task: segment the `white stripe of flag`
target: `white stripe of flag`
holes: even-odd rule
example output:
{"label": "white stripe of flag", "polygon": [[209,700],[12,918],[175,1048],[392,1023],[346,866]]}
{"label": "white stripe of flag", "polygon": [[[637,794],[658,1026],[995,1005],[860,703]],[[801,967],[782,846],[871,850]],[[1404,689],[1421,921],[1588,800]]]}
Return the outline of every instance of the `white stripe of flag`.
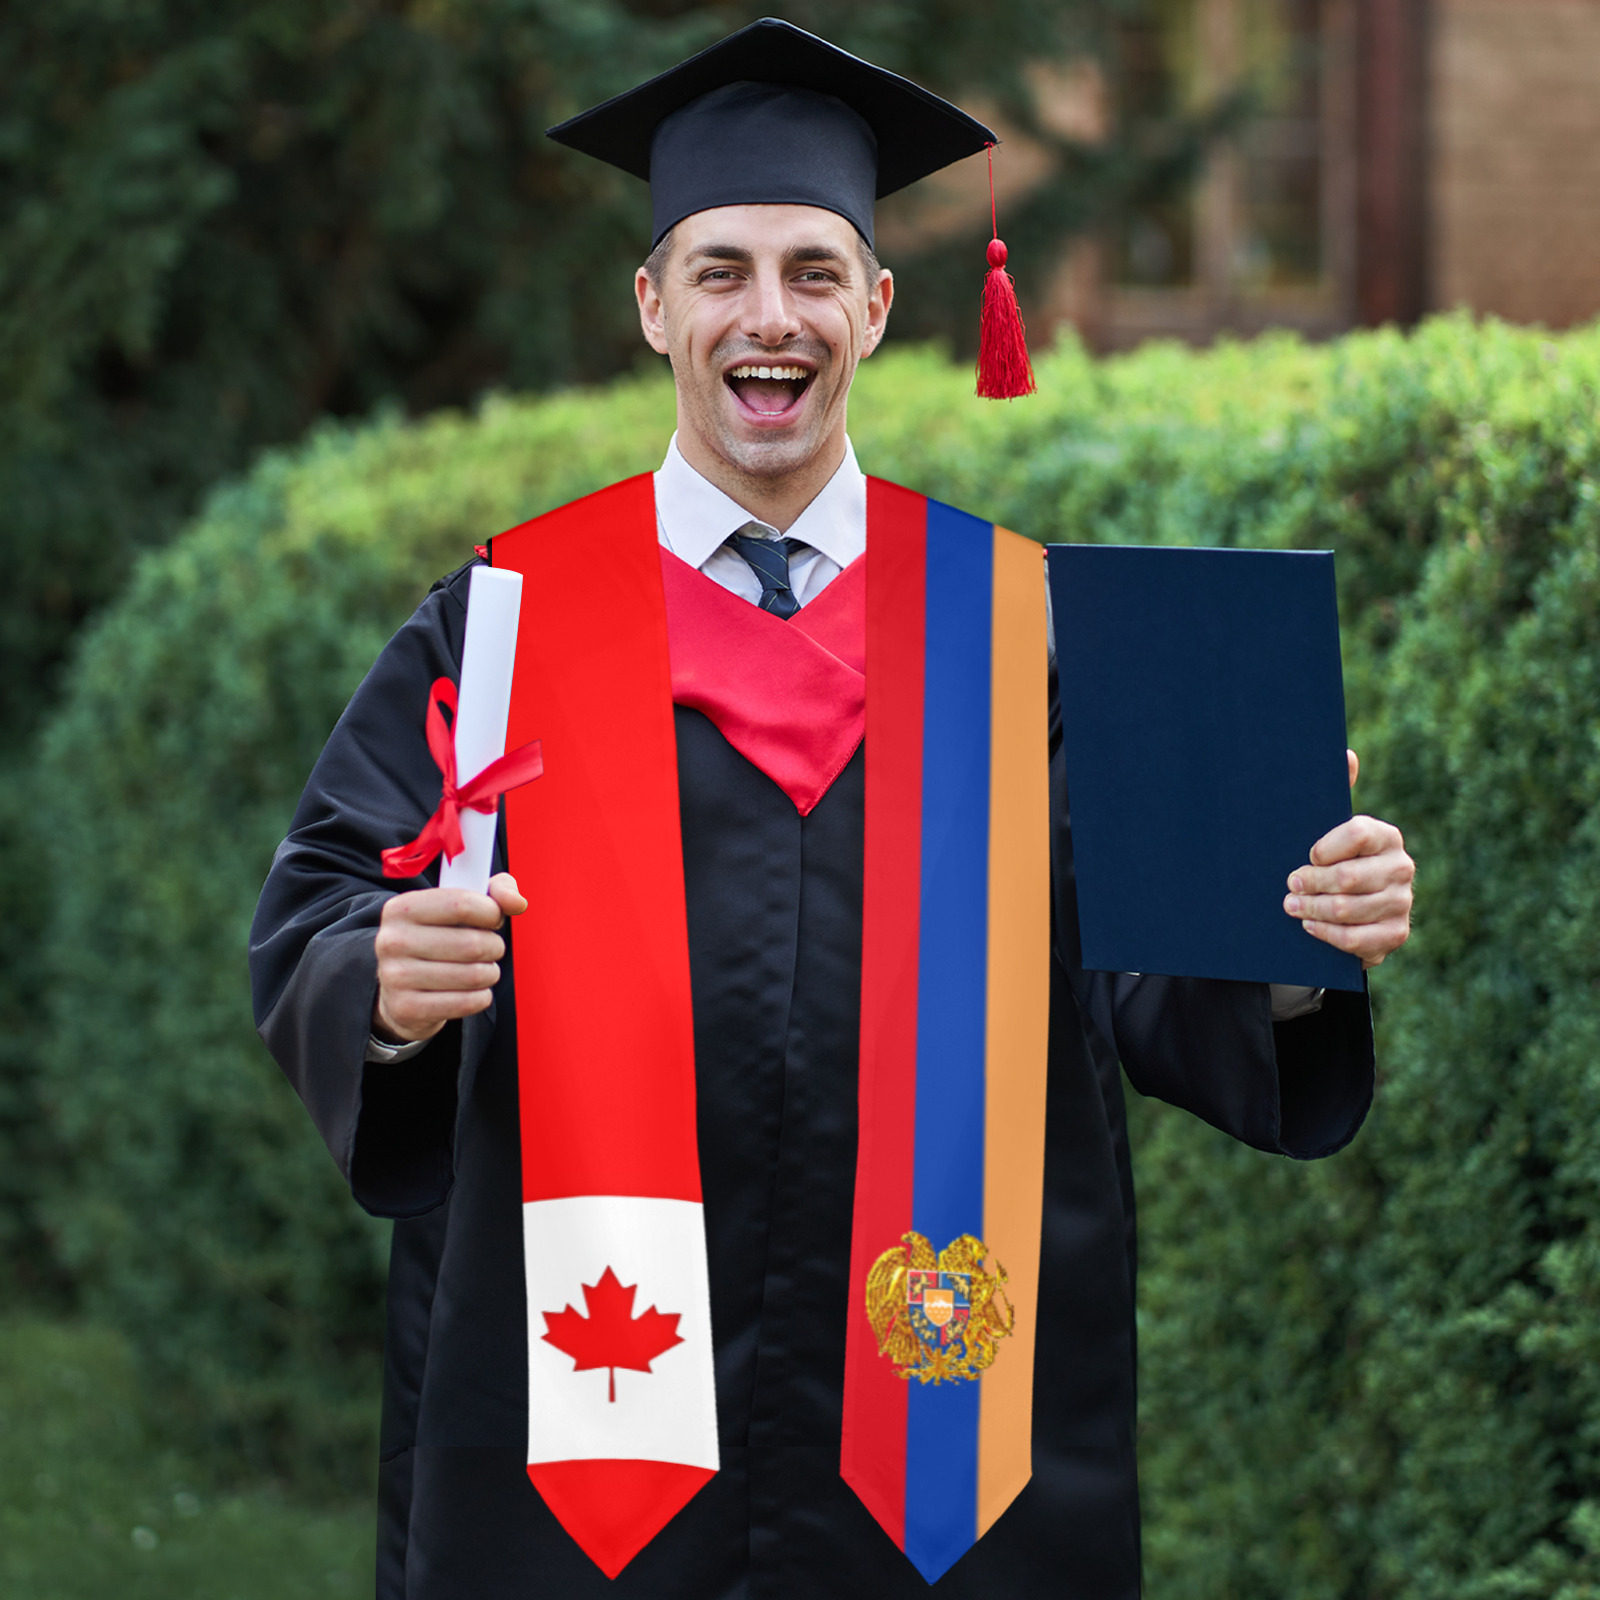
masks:
{"label": "white stripe of flag", "polygon": [[[529,1357],[529,1464],[591,1459],[645,1460],[719,1469],[703,1206],[689,1201],[619,1196],[584,1196],[524,1203]],[[584,1289],[598,1284],[608,1269],[633,1292],[630,1314],[636,1320],[650,1310],[677,1317],[678,1343],[651,1358],[649,1372],[620,1368],[614,1372],[615,1400],[609,1399],[614,1375],[604,1368],[576,1371],[574,1357],[547,1341],[548,1315],[567,1309],[588,1316]]]}

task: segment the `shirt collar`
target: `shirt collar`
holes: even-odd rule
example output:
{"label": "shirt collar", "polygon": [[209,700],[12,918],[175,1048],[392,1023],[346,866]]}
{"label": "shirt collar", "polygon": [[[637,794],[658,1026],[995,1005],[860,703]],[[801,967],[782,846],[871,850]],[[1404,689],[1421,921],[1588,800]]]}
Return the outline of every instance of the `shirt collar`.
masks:
{"label": "shirt collar", "polygon": [[[661,543],[689,565],[700,568],[731,534],[753,521],[761,521],[695,470],[680,453],[675,432],[660,470],[655,475],[655,498]],[[866,549],[866,482],[847,437],[844,459],[832,477],[787,532],[845,568]]]}

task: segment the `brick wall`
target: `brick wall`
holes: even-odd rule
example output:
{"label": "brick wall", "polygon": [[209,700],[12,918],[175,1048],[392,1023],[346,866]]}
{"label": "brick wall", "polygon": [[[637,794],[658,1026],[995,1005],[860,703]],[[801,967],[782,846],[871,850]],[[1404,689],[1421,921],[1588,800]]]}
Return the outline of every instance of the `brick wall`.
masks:
{"label": "brick wall", "polygon": [[1477,311],[1559,327],[1600,316],[1600,0],[1433,0],[1429,172],[1429,300],[1439,309],[1465,304]]}

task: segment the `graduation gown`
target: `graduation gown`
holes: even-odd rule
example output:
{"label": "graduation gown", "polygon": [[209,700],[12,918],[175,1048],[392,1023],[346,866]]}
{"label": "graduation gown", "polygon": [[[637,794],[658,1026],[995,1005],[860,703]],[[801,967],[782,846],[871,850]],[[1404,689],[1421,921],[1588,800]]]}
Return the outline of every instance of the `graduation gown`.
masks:
{"label": "graduation gown", "polygon": [[[563,1532],[526,1479],[526,1349],[513,987],[509,957],[490,1011],[446,1029],[412,1060],[383,1066],[363,1061],[377,981],[373,933],[392,884],[380,877],[379,850],[413,836],[438,801],[438,774],[425,745],[422,710],[433,678],[460,675],[468,568],[441,582],[383,652],[328,741],[263,890],[252,935],[253,998],[261,1034],[296,1088],[362,1207],[394,1220],[381,1448],[378,1593],[383,1600],[739,1600],[916,1599],[928,1586],[838,1476],[856,1133],[865,752],[860,750],[808,817],[695,710],[675,707],[721,1470],[613,1582]],[[1052,697],[1054,934],[1047,1132],[1032,1480],[995,1525],[938,1583],[945,1600],[1133,1600],[1140,1586],[1135,1465],[1134,1215],[1119,1058],[1134,1084],[1263,1150],[1310,1158],[1337,1150],[1361,1124],[1373,1090],[1372,1038],[1366,996],[1328,991],[1320,1013],[1275,1026],[1267,986],[1080,971],[1069,826]],[[540,916],[539,883],[522,882],[532,917]]]}

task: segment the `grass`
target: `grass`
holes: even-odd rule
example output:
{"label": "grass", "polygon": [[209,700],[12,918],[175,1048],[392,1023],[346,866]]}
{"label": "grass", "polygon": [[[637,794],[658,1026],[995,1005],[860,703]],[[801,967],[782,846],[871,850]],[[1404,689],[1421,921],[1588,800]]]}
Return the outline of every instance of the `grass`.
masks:
{"label": "grass", "polygon": [[120,1338],[104,1328],[24,1319],[0,1320],[0,1595],[13,1600],[267,1600],[333,1600],[372,1593],[374,1512],[371,1504],[312,1508],[271,1487],[215,1487],[200,1467],[163,1438]]}

